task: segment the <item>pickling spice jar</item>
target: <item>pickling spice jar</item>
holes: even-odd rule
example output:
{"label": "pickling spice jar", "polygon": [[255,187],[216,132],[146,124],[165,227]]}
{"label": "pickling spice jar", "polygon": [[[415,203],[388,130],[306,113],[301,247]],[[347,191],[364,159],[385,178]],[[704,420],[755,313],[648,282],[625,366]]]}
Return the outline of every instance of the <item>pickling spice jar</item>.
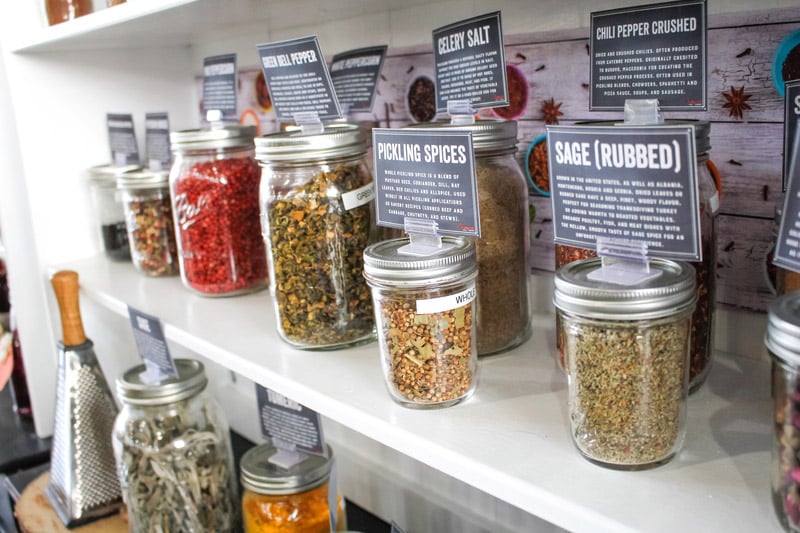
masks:
{"label": "pickling spice jar", "polygon": [[[329,486],[334,461],[332,449],[328,445],[328,457],[310,455],[299,463],[287,468],[273,464],[268,459],[279,451],[269,442],[252,448],[242,456],[240,466],[240,477],[243,489],[242,502],[242,514],[245,533],[326,533],[346,530],[345,503],[334,487]],[[331,495],[330,491],[334,491],[337,507],[335,528],[333,527],[330,509]]]}
{"label": "pickling spice jar", "polygon": [[363,250],[374,240],[373,179],[365,160],[366,145],[358,127],[347,124],[330,124],[320,133],[307,134],[294,130],[263,136],[255,139],[256,156],[262,168],[260,200],[262,223],[269,267],[270,289],[276,311],[277,329],[282,339],[295,347],[306,349],[334,349],[374,339],[374,319],[369,289],[363,277]]}
{"label": "pickling spice jar", "polygon": [[142,168],[134,165],[121,166],[107,165],[99,165],[88,168],[87,177],[93,212],[93,219],[98,231],[103,251],[108,258],[120,261],[127,261],[131,259],[126,226],[124,209],[118,195],[117,186],[117,177],[124,173],[138,170]]}
{"label": "pickling spice jar", "polygon": [[473,239],[444,236],[440,251],[428,256],[402,254],[401,247],[410,244],[408,237],[380,242],[370,246],[364,253],[365,265],[364,274],[372,290],[381,360],[387,389],[393,400],[406,407],[419,408],[436,408],[454,405],[469,397],[475,390],[478,377],[475,310],[476,284],[478,265]]}
{"label": "pickling spice jar", "polygon": [[774,510],[785,531],[800,532],[800,291],[775,298],[769,309],[765,343],[772,360],[772,391],[774,419],[771,458],[771,491]]}
{"label": "pickling spice jar", "polygon": [[426,129],[471,131],[473,138],[481,230],[481,238],[475,240],[478,265],[476,316],[477,324],[477,349],[479,357],[499,353],[516,347],[528,338],[532,329],[528,263],[530,244],[527,181],[515,157],[517,140],[517,123],[512,121],[486,119],[465,125],[453,125],[448,121],[414,125],[414,129]]}
{"label": "pickling spice jar", "polygon": [[156,382],[148,381],[145,365],[134,366],[118,378],[116,384],[117,394],[122,406],[113,429],[113,445],[123,499],[126,505],[130,531],[208,531],[231,532],[239,528],[238,495],[228,423],[220,406],[206,390],[207,380],[202,362],[189,359],[175,359],[179,377]]}
{"label": "pickling spice jar", "polygon": [[117,186],[121,194],[132,262],[139,271],[149,276],[168,276],[178,274],[179,270],[177,248],[169,189],[169,172],[141,170],[124,173],[117,177]]}
{"label": "pickling spice jar", "polygon": [[560,322],[568,381],[568,410],[573,441],[581,454],[591,462],[611,468],[636,470],[659,465],[671,459],[681,447],[685,432],[691,317],[697,300],[694,268],[690,264],[658,259],[650,259],[650,270],[657,276],[628,286],[594,279],[602,265],[600,257],[572,262],[560,268],[555,277],[554,302]]}
{"label": "pickling spice jar", "polygon": [[[695,132],[700,231],[701,237],[702,261],[691,263],[695,270],[697,281],[698,300],[692,320],[689,393],[696,391],[705,381],[710,370],[713,357],[713,332],[716,296],[716,281],[717,259],[716,217],[719,209],[719,195],[716,182],[708,168],[710,145],[710,123],[706,121],[675,119],[666,119],[664,125],[694,125]],[[573,261],[597,256],[595,251],[556,244],[556,270]],[[593,121],[578,123],[590,126],[619,124],[616,122]],[[562,339],[557,338],[559,361],[563,367]],[[557,324],[556,328],[557,332],[563,331]]]}
{"label": "pickling spice jar", "polygon": [[251,292],[265,288],[267,284],[267,265],[259,219],[259,191],[260,171],[254,156],[253,141],[256,131],[255,126],[226,126],[222,128],[171,132],[170,139],[173,152],[173,165],[170,172],[170,189],[177,240],[181,278],[185,286],[196,293],[205,296],[228,296]]}

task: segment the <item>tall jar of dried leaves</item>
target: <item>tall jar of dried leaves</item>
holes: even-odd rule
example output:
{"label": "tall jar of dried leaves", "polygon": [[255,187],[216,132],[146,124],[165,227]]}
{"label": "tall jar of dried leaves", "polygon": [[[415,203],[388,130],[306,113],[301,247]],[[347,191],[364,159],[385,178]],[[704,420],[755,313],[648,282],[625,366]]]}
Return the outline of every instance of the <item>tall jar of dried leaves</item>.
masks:
{"label": "tall jar of dried leaves", "polygon": [[515,157],[517,140],[517,123],[513,121],[484,119],[469,125],[453,125],[446,121],[411,126],[416,128],[472,131],[475,157],[481,230],[481,237],[475,241],[479,270],[477,281],[478,290],[476,314],[477,324],[477,349],[479,357],[499,353],[516,347],[529,337],[531,330],[531,305],[528,286],[530,280],[528,258],[530,248],[527,181]]}
{"label": "tall jar of dried leaves", "polygon": [[131,531],[144,532],[180,531],[193,532],[217,531],[228,532],[237,530],[239,522],[237,489],[228,424],[220,407],[205,390],[207,381],[202,363],[188,359],[175,359],[178,377],[151,384],[144,365],[134,366],[117,379],[116,388],[122,407],[114,426],[113,443],[119,477]]}
{"label": "tall jar of dried leaves", "polygon": [[785,531],[800,531],[800,292],[794,292],[777,298],[769,309],[765,343],[772,360],[772,396],[774,404],[774,419],[771,461],[771,480],[772,498],[774,510]]}
{"label": "tall jar of dried leaves", "polygon": [[[716,293],[717,248],[716,243],[716,219],[719,209],[719,193],[717,183],[708,168],[710,146],[710,123],[706,121],[673,119],[665,121],[665,125],[693,125],[695,130],[698,188],[699,218],[701,238],[702,261],[691,263],[695,270],[697,281],[698,300],[692,320],[689,393],[694,392],[703,384],[711,368],[713,352],[713,333]],[[570,246],[556,245],[556,270],[569,262],[597,256],[593,249],[583,249]],[[556,324],[559,361],[563,367],[562,338],[558,337],[563,328]],[[613,125],[617,122],[592,122],[580,123],[587,125]]]}
{"label": "tall jar of dried leaves", "polygon": [[278,333],[287,343],[302,349],[334,349],[374,339],[374,321],[369,289],[363,277],[363,252],[373,239],[374,232],[373,197],[373,179],[365,160],[367,150],[363,135],[357,126],[348,124],[330,124],[320,133],[305,134],[296,130],[262,136],[255,140],[256,154],[262,168],[260,196],[262,224],[269,263],[270,288],[276,311]]}
{"label": "tall jar of dried leaves", "polygon": [[170,189],[178,248],[180,272],[184,286],[201,296],[230,296],[264,289],[267,284],[267,266],[259,219],[259,168],[254,156],[253,141],[256,131],[254,126],[229,126],[220,128],[170,132],[170,139],[173,152],[173,165],[170,172]]}
{"label": "tall jar of dried leaves", "polygon": [[469,397],[477,385],[477,358],[475,312],[476,280],[478,268],[474,245],[471,239],[443,237],[441,250],[433,255],[425,256],[403,254],[403,247],[409,245],[409,239],[404,238],[380,242],[369,247],[365,252],[365,276],[371,286],[378,329],[378,340],[385,380],[390,396],[402,406],[417,408],[434,408],[451,406]]}
{"label": "tall jar of dried leaves", "polygon": [[[240,467],[243,490],[242,501],[242,514],[245,533],[327,533],[346,530],[345,503],[335,487],[329,486],[334,462],[333,452],[328,445],[328,457],[310,455],[300,462],[288,467],[280,466],[269,461],[278,451],[271,443],[265,443],[252,448],[242,456]],[[329,512],[334,502],[336,506],[336,513]]]}
{"label": "tall jar of dried leaves", "polygon": [[625,285],[594,279],[602,264],[598,257],[570,263],[556,272],[554,300],[560,320],[568,381],[568,408],[573,439],[582,456],[597,464],[618,469],[642,469],[667,462],[679,449],[684,438],[688,384],[689,344],[691,317],[697,299],[694,269],[689,264],[663,260],[651,260],[650,270],[656,277]]}

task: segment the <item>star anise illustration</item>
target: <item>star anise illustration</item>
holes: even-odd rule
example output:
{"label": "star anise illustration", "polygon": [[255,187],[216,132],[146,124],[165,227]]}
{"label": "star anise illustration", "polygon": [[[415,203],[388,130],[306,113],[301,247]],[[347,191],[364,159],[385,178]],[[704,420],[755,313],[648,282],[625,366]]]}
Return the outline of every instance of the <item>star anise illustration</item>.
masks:
{"label": "star anise illustration", "polygon": [[545,124],[552,125],[560,124],[559,123],[558,117],[563,116],[563,113],[560,108],[564,102],[555,103],[554,98],[551,98],[543,102],[541,109]]}
{"label": "star anise illustration", "polygon": [[753,109],[747,102],[751,97],[753,95],[746,94],[743,86],[737,89],[732,86],[731,87],[730,91],[722,93],[722,94],[726,100],[722,107],[729,110],[729,116],[742,119],[744,111]]}

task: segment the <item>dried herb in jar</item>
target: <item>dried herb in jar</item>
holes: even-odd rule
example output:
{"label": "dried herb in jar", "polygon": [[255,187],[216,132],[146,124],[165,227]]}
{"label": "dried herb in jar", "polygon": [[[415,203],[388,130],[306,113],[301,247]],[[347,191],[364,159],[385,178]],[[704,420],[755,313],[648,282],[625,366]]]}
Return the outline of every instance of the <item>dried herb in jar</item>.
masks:
{"label": "dried herb in jar", "polygon": [[382,352],[389,360],[385,366],[394,394],[416,403],[440,403],[462,398],[471,390],[473,378],[470,357],[472,350],[472,320],[473,306],[469,304],[439,313],[420,314],[415,311],[415,299],[386,297],[380,301],[380,325],[385,346]]}
{"label": "dried herb in jar", "polygon": [[340,164],[327,171],[320,171],[308,182],[280,196],[266,207],[267,212],[274,294],[282,333],[289,341],[314,346],[327,346],[339,344],[369,336],[375,327],[370,291],[363,277],[363,250],[369,245],[371,228],[371,209],[368,203],[345,211],[341,194],[364,186],[371,178],[365,175],[365,167],[358,164]]}
{"label": "dried herb in jar", "polygon": [[265,247],[260,226],[258,196],[261,169],[252,157],[241,157],[215,160],[197,163],[185,170],[175,182],[173,191],[177,229],[185,281],[189,287],[203,294],[217,295],[246,291],[265,283],[267,274]]}
{"label": "dried herb in jar", "polygon": [[148,275],[155,276],[173,275],[178,273],[177,251],[170,198],[166,193],[164,196],[144,199],[131,199],[127,202],[128,216],[132,217],[132,223],[130,227],[130,243],[132,247],[134,261],[138,268]]}
{"label": "dried herb in jar", "polygon": [[583,323],[568,315],[561,317],[569,373],[574,382],[570,389],[570,407],[572,428],[575,441],[581,451],[591,458],[606,463],[622,465],[651,464],[670,457],[674,452],[681,425],[681,406],[684,396],[686,370],[686,350],[689,333],[689,321],[685,319],[665,324],[647,326],[639,322],[605,322]]}
{"label": "dried herb in jar", "polygon": [[192,417],[180,404],[152,417],[138,417],[127,420],[121,441],[121,460],[117,463],[132,527],[138,533],[228,531],[234,531],[237,523],[236,498],[232,483],[227,444],[222,442],[213,427],[202,428],[187,422]]}

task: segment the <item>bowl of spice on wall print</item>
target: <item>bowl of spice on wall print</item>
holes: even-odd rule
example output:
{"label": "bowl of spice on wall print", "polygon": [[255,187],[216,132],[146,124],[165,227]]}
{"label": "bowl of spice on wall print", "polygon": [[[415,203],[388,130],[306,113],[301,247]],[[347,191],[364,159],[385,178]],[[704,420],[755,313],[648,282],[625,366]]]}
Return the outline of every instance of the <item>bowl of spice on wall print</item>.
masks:
{"label": "bowl of spice on wall print", "polygon": [[407,108],[411,119],[415,122],[429,122],[435,118],[436,114],[435,85],[431,77],[425,74],[420,74],[413,77],[407,88],[406,97]]}
{"label": "bowl of spice on wall print", "polygon": [[492,113],[499,118],[510,120],[514,120],[522,116],[527,106],[529,93],[529,89],[527,80],[521,69],[515,65],[507,63],[506,68],[509,98],[509,105],[507,106],[492,108]]}
{"label": "bowl of spice on wall print", "polygon": [[547,136],[543,134],[535,138],[529,145],[526,153],[524,169],[529,185],[533,191],[542,196],[550,197],[549,182],[549,174],[547,144]]}
{"label": "bowl of spice on wall print", "polygon": [[780,96],[784,97],[784,85],[786,81],[800,79],[800,30],[796,30],[785,37],[776,50],[773,60],[772,71],[773,83]]}

